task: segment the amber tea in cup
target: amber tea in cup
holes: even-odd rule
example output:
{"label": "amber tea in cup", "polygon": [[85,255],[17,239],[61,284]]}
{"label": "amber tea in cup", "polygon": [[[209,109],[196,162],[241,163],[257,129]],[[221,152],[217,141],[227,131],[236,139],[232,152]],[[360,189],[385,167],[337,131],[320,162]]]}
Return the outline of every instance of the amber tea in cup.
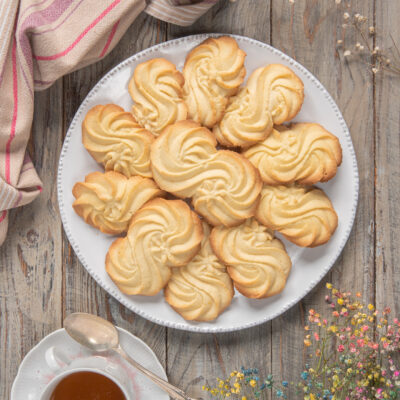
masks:
{"label": "amber tea in cup", "polygon": [[50,400],[127,400],[122,391],[117,384],[107,377],[101,374],[95,372],[79,371],[68,375],[58,383],[51,395]]}

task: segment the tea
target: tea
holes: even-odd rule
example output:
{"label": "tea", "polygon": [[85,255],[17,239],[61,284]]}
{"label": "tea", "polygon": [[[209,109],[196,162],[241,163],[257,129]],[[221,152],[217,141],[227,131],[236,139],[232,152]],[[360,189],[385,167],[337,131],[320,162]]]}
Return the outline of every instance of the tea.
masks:
{"label": "tea", "polygon": [[127,400],[120,388],[111,380],[105,376],[94,372],[77,372],[69,375],[59,382],[52,394],[50,400]]}

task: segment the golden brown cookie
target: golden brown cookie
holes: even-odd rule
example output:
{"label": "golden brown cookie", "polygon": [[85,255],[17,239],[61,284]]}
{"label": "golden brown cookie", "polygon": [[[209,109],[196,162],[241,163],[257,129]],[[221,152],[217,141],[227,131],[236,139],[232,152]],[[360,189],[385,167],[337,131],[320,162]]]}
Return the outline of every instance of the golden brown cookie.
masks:
{"label": "golden brown cookie", "polygon": [[106,271],[114,282],[123,293],[130,295],[144,295],[149,296],[157,294],[166,284],[171,276],[171,267],[182,267],[189,263],[199,250],[203,236],[201,221],[183,200],[167,200],[159,198],[149,202],[138,211],[132,220],[126,238],[118,239],[111,245],[106,257]]}
{"label": "golden brown cookie", "polygon": [[114,104],[109,104],[105,105],[98,105],[89,110],[82,124],[82,141],[84,146],[94,159],[105,167],[106,171],[114,171],[119,172],[128,177],[135,175],[139,175],[145,177],[151,177],[150,160],[150,147],[154,139],[150,132],[142,128],[136,121],[132,114],[124,111],[122,108]]}
{"label": "golden brown cookie", "polygon": [[185,320],[210,321],[216,318],[230,305],[234,292],[231,278],[229,276],[224,265],[218,259],[212,249],[209,241],[210,227],[203,221],[203,229],[204,235],[201,248],[198,254],[185,267],[175,268],[172,269],[172,275],[164,290],[165,299]]}
{"label": "golden brown cookie", "polygon": [[151,153],[152,170],[154,178],[161,188],[181,198],[191,198],[195,210],[200,214],[212,225],[220,225],[231,226],[239,224],[245,219],[253,216],[257,205],[262,184],[258,172],[246,158],[234,152],[225,150],[217,150],[215,138],[209,130],[192,121],[181,121],[166,128],[164,132],[159,136],[152,146]]}
{"label": "golden brown cookie", "polygon": [[272,64],[256,69],[251,75],[245,87],[241,89],[238,95],[230,99],[230,103],[220,123],[214,127],[213,131],[219,143],[227,147],[235,146],[246,147],[263,140],[271,133],[274,124],[278,125],[293,118],[300,110],[304,97],[304,90],[303,83],[291,69],[281,64]]}
{"label": "golden brown cookie", "polygon": [[273,130],[272,134],[262,142],[251,147],[242,153],[259,171],[263,182],[270,185],[288,184],[296,182],[300,184],[309,185],[319,182],[326,182],[335,176],[337,169],[342,160],[342,150],[338,138],[326,130],[320,124],[310,123],[296,123],[287,128],[283,126]]}
{"label": "golden brown cookie", "polygon": [[184,79],[182,75],[176,68],[174,64],[163,58],[155,58],[140,64],[136,68],[128,86],[129,93],[135,103],[132,108],[132,112],[140,124],[156,136],[160,134],[166,126],[180,120],[185,120],[187,116],[187,107],[182,97],[182,88],[184,83]]}
{"label": "golden brown cookie", "polygon": [[330,200],[323,191],[315,187],[305,187],[297,185],[285,186],[272,186],[264,185],[261,194],[261,199],[256,214],[256,218],[263,224],[273,230],[279,231],[286,238],[297,245],[304,247],[314,247],[327,243],[336,229],[338,222],[338,218]]}
{"label": "golden brown cookie", "polygon": [[84,182],[79,182],[74,185],[72,192],[76,199],[73,204],[74,211],[89,224],[103,232],[110,234],[118,234],[127,231],[129,223],[137,210],[148,201],[156,197],[164,196],[165,192],[161,191],[152,179],[144,178],[138,176],[127,178],[123,175],[113,171],[104,173],[98,172],[94,172],[87,175]]}
{"label": "golden brown cookie", "polygon": [[246,297],[255,298],[263,298],[272,296],[281,292],[285,287],[287,278],[291,269],[291,261],[282,242],[274,237],[273,232],[264,226],[260,224],[253,218],[247,220],[242,224],[236,227],[227,228],[225,227],[215,227],[212,231],[210,239],[214,251],[222,262],[227,265],[228,272],[234,282],[236,289]]}
{"label": "golden brown cookie", "polygon": [[220,121],[225,110],[229,97],[235,94],[243,81],[246,73],[244,66],[245,52],[239,48],[236,41],[231,37],[223,36],[218,38],[209,38],[192,50],[187,56],[183,70],[183,74],[185,79],[184,92],[184,98],[188,108],[188,117],[193,120],[205,126],[210,128]]}

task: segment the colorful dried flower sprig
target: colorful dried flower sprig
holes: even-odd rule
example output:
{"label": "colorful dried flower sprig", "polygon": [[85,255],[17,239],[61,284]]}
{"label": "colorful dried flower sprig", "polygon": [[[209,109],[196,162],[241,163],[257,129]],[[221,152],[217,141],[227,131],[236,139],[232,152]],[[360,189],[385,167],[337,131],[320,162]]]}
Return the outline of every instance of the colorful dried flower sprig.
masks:
{"label": "colorful dried flower sprig", "polygon": [[400,371],[393,358],[394,353],[400,354],[400,321],[396,318],[390,319],[391,311],[388,307],[379,313],[372,304],[364,305],[360,300],[360,292],[353,296],[348,292],[339,291],[327,283],[328,294],[325,299],[331,312],[325,318],[314,310],[309,311],[304,341],[310,360],[301,373],[298,382],[276,382],[271,374],[265,379],[260,378],[257,369],[250,368],[232,372],[226,380],[218,379],[217,387],[203,386],[203,389],[218,399],[230,398],[243,400],[266,399],[268,393],[272,391],[272,397],[276,399],[288,399],[290,387],[297,393],[297,398],[307,400],[343,400],[400,399]]}
{"label": "colorful dried flower sprig", "polygon": [[240,371],[232,371],[227,379],[224,380],[217,378],[217,387],[203,386],[202,389],[208,392],[214,397],[220,399],[233,398],[242,400],[261,399],[267,390],[273,390],[275,394],[278,398],[287,399],[287,396],[284,392],[289,385],[289,383],[285,381],[279,383],[275,382],[272,375],[268,375],[266,379],[261,382],[258,369],[254,368],[247,369],[242,366]]}

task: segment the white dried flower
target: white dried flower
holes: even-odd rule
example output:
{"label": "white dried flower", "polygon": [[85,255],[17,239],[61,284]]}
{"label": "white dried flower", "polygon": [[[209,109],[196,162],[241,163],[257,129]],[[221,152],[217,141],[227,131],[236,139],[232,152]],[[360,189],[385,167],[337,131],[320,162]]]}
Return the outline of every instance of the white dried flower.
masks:
{"label": "white dried flower", "polygon": [[376,46],[373,50],[372,54],[375,55],[377,55],[380,51],[380,50],[379,46]]}
{"label": "white dried flower", "polygon": [[351,51],[349,50],[345,50],[347,51],[344,51],[343,55],[346,57],[350,56],[351,55]]}
{"label": "white dried flower", "polygon": [[375,34],[375,27],[374,26],[370,26],[369,29],[369,34],[371,34],[371,35]]}
{"label": "white dried flower", "polygon": [[388,57],[385,61],[387,65],[390,65],[391,63],[391,61]]}
{"label": "white dried flower", "polygon": [[375,74],[379,72],[379,69],[375,67],[373,67],[372,70],[373,73]]}
{"label": "white dried flower", "polygon": [[335,0],[335,2],[338,6],[341,2],[341,0]]}
{"label": "white dried flower", "polygon": [[357,42],[355,46],[357,50],[361,51],[364,50],[364,46],[360,44],[362,43],[358,42]]}
{"label": "white dried flower", "polygon": [[343,19],[346,21],[349,20],[350,16],[351,15],[347,12],[346,11],[343,15]]}
{"label": "white dried flower", "polygon": [[338,41],[337,39],[337,45],[342,45],[343,44],[343,40],[339,39]]}

